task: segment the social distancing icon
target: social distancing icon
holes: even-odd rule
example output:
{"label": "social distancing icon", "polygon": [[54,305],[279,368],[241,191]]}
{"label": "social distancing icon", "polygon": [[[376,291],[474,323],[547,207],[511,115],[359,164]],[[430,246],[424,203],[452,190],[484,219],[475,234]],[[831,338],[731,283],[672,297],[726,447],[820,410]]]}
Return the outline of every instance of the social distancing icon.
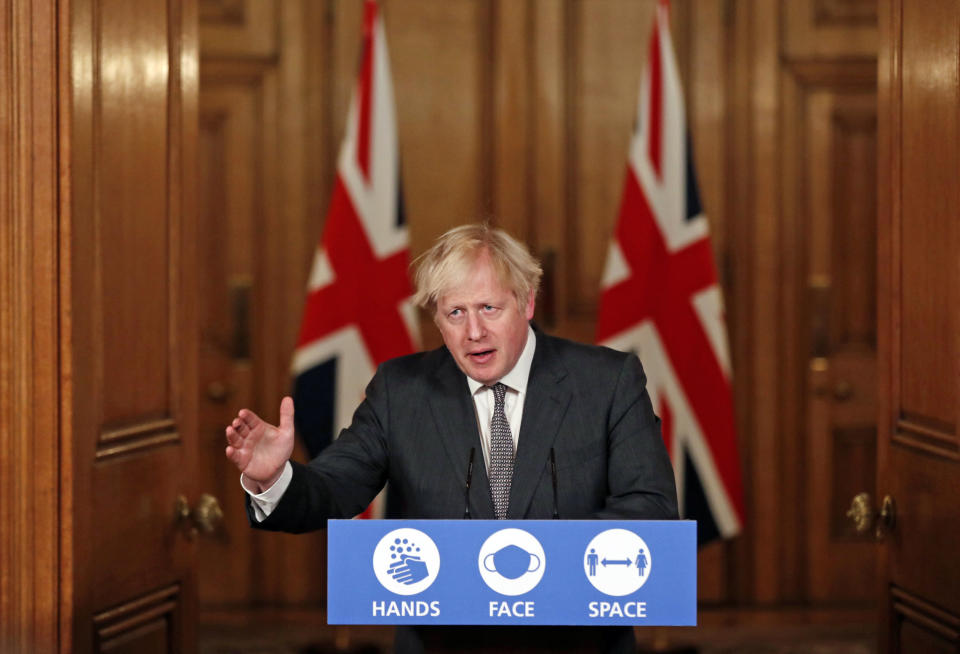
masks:
{"label": "social distancing icon", "polygon": [[652,556],[649,548],[642,538],[635,533],[624,529],[610,529],[599,533],[589,542],[584,553],[584,573],[591,584],[602,593],[613,596],[623,596],[631,594],[640,588],[650,576],[652,561]]}

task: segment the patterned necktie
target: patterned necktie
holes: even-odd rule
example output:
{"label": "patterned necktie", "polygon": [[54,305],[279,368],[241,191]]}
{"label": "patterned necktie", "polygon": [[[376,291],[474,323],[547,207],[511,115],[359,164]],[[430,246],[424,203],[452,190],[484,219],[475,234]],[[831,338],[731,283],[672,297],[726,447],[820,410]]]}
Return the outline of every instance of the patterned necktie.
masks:
{"label": "patterned necktie", "polygon": [[506,518],[513,472],[514,458],[513,441],[509,425],[506,418],[504,407],[504,401],[507,387],[499,382],[492,387],[495,399],[494,410],[490,425],[491,440],[490,445],[490,468],[489,481],[497,520]]}

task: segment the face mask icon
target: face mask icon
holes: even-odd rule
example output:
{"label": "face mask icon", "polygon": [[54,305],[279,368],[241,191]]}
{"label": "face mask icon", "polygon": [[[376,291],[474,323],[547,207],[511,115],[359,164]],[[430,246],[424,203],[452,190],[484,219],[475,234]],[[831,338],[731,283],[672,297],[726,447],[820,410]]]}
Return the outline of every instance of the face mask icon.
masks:
{"label": "face mask icon", "polygon": [[495,572],[508,579],[516,579],[527,573],[536,571],[540,566],[540,558],[535,554],[531,553],[516,545],[508,545],[495,552],[487,555],[483,560],[483,567],[490,572]]}

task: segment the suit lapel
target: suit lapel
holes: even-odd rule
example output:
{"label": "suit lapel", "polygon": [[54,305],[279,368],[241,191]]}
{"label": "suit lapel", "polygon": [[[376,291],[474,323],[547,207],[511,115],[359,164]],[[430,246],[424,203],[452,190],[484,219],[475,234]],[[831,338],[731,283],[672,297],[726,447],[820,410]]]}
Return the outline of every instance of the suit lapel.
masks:
{"label": "suit lapel", "polygon": [[470,394],[465,375],[459,369],[450,354],[446,352],[432,379],[432,387],[428,402],[441,439],[450,460],[451,467],[462,488],[465,483],[471,448],[475,448],[470,494],[470,510],[472,518],[492,520],[495,516],[476,419],[476,410]]}
{"label": "suit lapel", "polygon": [[537,331],[537,343],[528,383],[515,462],[507,518],[520,519],[525,516],[540,478],[546,469],[550,451],[568,406],[571,394],[561,383],[567,371],[557,359],[548,336]]}

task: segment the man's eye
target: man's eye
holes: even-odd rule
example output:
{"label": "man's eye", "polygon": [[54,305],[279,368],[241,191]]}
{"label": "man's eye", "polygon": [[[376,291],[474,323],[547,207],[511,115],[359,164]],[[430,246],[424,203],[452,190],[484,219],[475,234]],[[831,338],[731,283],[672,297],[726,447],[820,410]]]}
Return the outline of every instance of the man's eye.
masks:
{"label": "man's eye", "polygon": [[461,315],[462,313],[461,309],[453,309],[448,315],[451,317],[457,317]]}
{"label": "man's eye", "polygon": [[487,304],[489,305],[484,305],[483,310],[486,312],[491,312],[495,310],[497,308],[492,305]]}

